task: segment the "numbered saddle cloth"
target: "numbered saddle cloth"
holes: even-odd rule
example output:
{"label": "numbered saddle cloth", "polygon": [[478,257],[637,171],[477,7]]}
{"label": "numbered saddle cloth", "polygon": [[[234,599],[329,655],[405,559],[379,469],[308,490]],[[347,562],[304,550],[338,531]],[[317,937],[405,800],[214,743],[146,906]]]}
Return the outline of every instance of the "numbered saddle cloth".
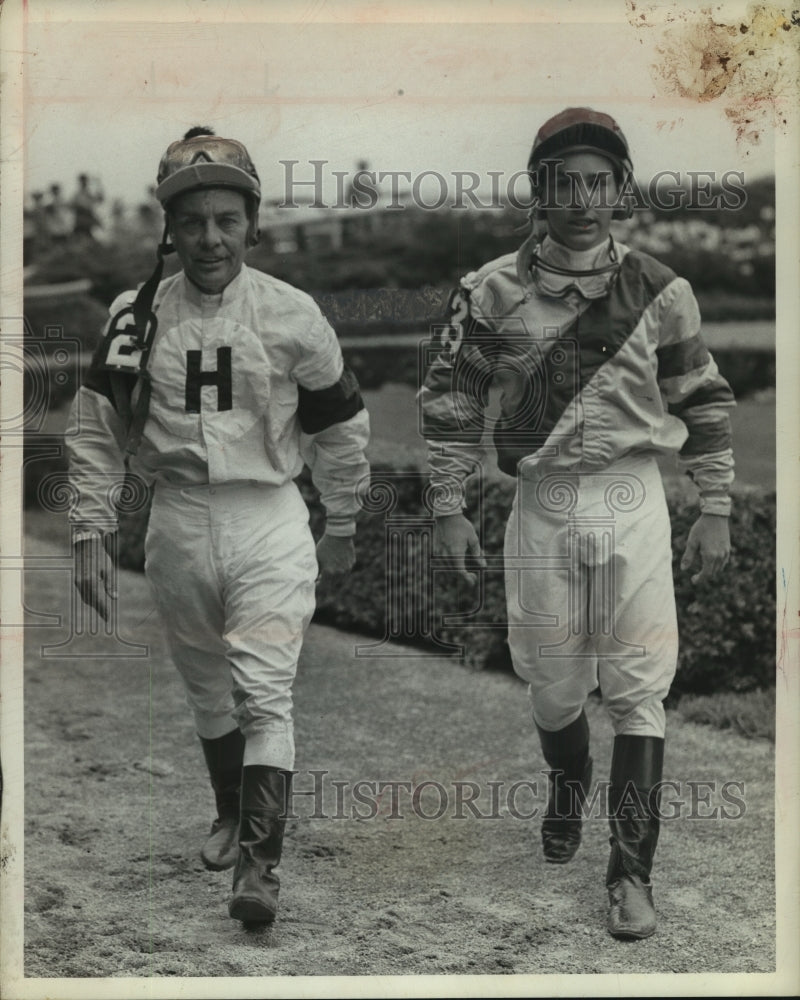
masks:
{"label": "numbered saddle cloth", "polygon": [[111,471],[121,470],[131,418],[113,385],[120,375],[133,390],[127,399],[135,414],[138,394],[145,390],[148,402],[135,455],[129,456],[129,469],[147,481],[176,485],[207,485],[238,481],[279,486],[297,476],[305,459],[311,467],[330,517],[352,517],[358,508],[354,489],[359,463],[367,473],[362,451],[368,436],[368,421],[355,381],[344,365],[335,334],[310,296],[270,276],[243,266],[237,277],[219,294],[203,294],[182,272],[161,282],[152,305],[158,328],[146,348],[137,345],[131,312],[136,292],[125,292],[111,305],[111,320],[74,404],[67,431],[71,481],[79,493],[78,509],[72,515],[73,523],[89,526],[114,516],[102,481]]}

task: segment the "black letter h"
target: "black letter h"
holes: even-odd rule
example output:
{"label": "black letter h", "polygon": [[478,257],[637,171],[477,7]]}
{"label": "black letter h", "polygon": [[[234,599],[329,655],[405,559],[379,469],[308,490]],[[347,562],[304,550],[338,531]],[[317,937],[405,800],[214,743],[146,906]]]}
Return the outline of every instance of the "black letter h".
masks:
{"label": "black letter h", "polygon": [[189,413],[201,413],[201,386],[214,384],[217,388],[217,410],[223,411],[232,409],[232,380],[231,347],[217,347],[217,371],[201,371],[202,352],[198,350],[187,350],[187,369],[185,389],[185,410]]}

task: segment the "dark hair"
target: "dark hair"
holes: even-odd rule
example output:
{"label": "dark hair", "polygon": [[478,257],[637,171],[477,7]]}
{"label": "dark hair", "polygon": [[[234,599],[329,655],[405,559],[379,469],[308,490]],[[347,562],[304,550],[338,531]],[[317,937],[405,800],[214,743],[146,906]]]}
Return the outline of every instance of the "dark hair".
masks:
{"label": "dark hair", "polygon": [[188,140],[196,137],[205,136],[215,136],[215,133],[212,127],[198,125],[190,128],[183,137],[184,140]]}

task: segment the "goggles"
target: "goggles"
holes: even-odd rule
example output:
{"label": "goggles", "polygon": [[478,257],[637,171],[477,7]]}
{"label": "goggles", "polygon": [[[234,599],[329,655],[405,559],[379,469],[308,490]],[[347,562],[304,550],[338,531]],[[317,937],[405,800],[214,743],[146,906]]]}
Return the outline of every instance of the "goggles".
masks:
{"label": "goggles", "polygon": [[244,145],[235,140],[213,136],[204,135],[174,142],[169,146],[160,163],[157,178],[156,196],[163,206],[177,195],[185,191],[206,187],[230,187],[241,191],[259,201],[261,196],[260,183],[256,170]]}

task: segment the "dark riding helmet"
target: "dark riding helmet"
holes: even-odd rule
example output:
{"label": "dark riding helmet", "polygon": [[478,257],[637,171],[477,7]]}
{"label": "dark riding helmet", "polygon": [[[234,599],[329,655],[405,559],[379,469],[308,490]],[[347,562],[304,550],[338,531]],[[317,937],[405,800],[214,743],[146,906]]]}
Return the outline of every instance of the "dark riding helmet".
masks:
{"label": "dark riding helmet", "polygon": [[[534,140],[527,166],[535,197],[541,197],[542,180],[538,175],[540,164],[546,160],[555,160],[571,152],[588,151],[599,153],[609,159],[612,164],[617,182],[622,188],[633,174],[633,168],[628,143],[620,127],[610,115],[584,107],[568,108],[547,120],[539,129]],[[629,205],[617,210],[617,217],[626,218],[632,213]]]}

